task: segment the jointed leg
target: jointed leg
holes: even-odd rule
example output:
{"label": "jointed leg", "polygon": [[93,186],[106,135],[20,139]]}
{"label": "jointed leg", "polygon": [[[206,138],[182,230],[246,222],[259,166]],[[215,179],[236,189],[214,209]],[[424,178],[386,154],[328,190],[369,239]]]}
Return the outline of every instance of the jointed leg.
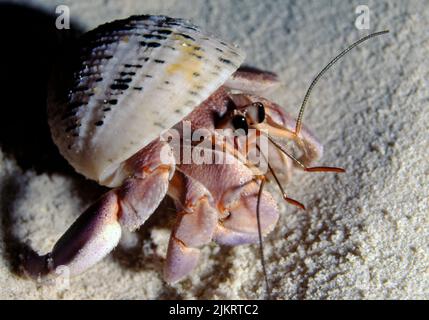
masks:
{"label": "jointed leg", "polygon": [[241,67],[226,81],[225,85],[228,89],[237,90],[248,93],[260,94],[262,95],[270,93],[279,87],[280,83],[278,79],[277,75],[271,72],[260,70],[256,68],[250,67]]}
{"label": "jointed leg", "polygon": [[213,200],[209,192],[203,185],[182,173],[176,172],[171,184],[169,194],[175,201],[178,212],[178,217],[170,238],[167,255],[166,262],[164,266],[164,279],[168,282],[173,283],[188,275],[196,266],[199,258],[200,247],[210,242],[217,224],[218,214],[213,204]]}
{"label": "jointed leg", "polygon": [[121,187],[111,190],[91,206],[78,218],[58,241],[51,252],[42,256],[31,254],[24,258],[23,264],[24,272],[33,277],[50,275],[60,266],[65,266],[69,268],[70,275],[81,273],[102,259],[117,245],[121,235],[121,227],[125,227],[132,231],[141,226],[157,207],[166,194],[168,188],[170,172],[174,166],[174,161],[170,166],[164,165],[148,168],[140,168],[146,172],[135,177],[127,179]]}
{"label": "jointed leg", "polygon": [[[258,239],[256,213],[257,195],[260,181],[256,181],[253,172],[243,163],[228,153],[223,154],[225,163],[219,164],[180,165],[180,170],[197,181],[203,183],[212,196],[218,213],[218,221],[214,236],[214,240],[219,243],[233,245],[248,243],[255,243]],[[263,192],[261,199],[261,213],[262,231],[265,235],[273,229],[278,219],[278,214],[276,202],[269,193]]]}

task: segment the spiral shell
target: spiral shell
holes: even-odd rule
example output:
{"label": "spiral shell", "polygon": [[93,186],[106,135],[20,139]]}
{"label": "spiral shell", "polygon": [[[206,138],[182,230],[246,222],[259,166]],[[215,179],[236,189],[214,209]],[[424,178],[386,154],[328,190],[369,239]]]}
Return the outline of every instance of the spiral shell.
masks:
{"label": "spiral shell", "polygon": [[163,130],[170,128],[181,120],[225,82],[244,60],[244,53],[236,47],[201,32],[199,28],[184,20],[160,16],[143,15],[131,17],[102,25],[82,36],[79,43],[78,63],[66,90],[53,90],[48,103],[48,113],[52,136],[61,153],[78,172],[105,185],[111,185],[111,178],[123,162],[160,135]]}

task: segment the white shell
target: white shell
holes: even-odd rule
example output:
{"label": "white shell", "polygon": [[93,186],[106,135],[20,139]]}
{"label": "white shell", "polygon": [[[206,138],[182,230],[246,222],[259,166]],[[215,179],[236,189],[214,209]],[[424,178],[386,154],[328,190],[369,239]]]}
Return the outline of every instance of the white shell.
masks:
{"label": "white shell", "polygon": [[84,35],[81,40],[78,66],[73,75],[73,81],[66,92],[54,89],[48,102],[48,113],[52,136],[61,153],[77,171],[102,184],[111,185],[111,180],[121,163],[159,136],[163,130],[170,128],[181,120],[225,82],[244,60],[244,53],[236,47],[204,34],[196,27],[183,20],[160,16],[133,16],[127,19],[116,21],[102,25]]}

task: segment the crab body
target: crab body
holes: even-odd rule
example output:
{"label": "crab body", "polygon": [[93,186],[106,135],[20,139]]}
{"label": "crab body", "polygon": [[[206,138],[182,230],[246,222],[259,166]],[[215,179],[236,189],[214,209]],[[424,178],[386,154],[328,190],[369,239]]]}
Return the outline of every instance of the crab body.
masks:
{"label": "crab body", "polygon": [[[200,247],[213,240],[220,244],[233,245],[258,242],[257,205],[260,211],[261,231],[264,236],[273,229],[278,219],[278,211],[275,199],[266,190],[258,197],[260,182],[251,165],[245,159],[246,151],[240,151],[238,156],[228,151],[234,146],[227,142],[222,142],[214,154],[229,160],[224,163],[199,164],[182,162],[182,158],[169,143],[159,136],[167,129],[180,129],[187,122],[192,123],[192,130],[203,129],[220,136],[216,129],[229,123],[232,104],[236,114],[257,103],[264,106],[264,119],[253,126],[265,130],[278,139],[295,139],[302,153],[300,160],[307,164],[321,156],[322,146],[305,127],[297,136],[292,135],[294,122],[278,105],[256,94],[274,89],[279,83],[275,74],[250,68],[238,68],[244,59],[244,53],[236,47],[203,33],[195,26],[183,20],[159,16],[134,16],[100,26],[82,37],[78,66],[64,89],[51,89],[48,107],[49,122],[53,138],[61,153],[78,172],[102,184],[113,188],[85,211],[61,238],[49,254],[28,257],[24,266],[29,275],[50,275],[58,266],[68,266],[72,275],[83,272],[108,254],[120,241],[122,227],[133,231],[140,227],[159,205],[166,194],[174,200],[177,210],[177,220],[170,238],[163,277],[169,282],[178,281],[190,273],[197,264]],[[280,170],[288,176],[293,162],[271,145],[265,157],[271,168]],[[61,81],[53,83],[59,88]],[[184,136],[178,140],[183,143]]]}

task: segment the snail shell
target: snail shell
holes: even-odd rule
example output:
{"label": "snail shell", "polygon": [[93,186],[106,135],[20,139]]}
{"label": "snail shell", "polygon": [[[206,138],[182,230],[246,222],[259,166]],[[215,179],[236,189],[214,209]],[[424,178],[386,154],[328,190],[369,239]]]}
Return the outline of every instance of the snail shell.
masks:
{"label": "snail shell", "polygon": [[113,178],[123,162],[160,135],[163,130],[170,128],[181,120],[225,82],[244,60],[244,53],[236,47],[201,32],[199,28],[184,20],[160,16],[143,15],[131,17],[102,25],[83,35],[79,41],[78,60],[77,66],[64,90],[59,90],[59,84],[54,82],[48,101],[48,118],[53,138],[61,153],[78,172],[105,185],[113,186],[121,182]]}

